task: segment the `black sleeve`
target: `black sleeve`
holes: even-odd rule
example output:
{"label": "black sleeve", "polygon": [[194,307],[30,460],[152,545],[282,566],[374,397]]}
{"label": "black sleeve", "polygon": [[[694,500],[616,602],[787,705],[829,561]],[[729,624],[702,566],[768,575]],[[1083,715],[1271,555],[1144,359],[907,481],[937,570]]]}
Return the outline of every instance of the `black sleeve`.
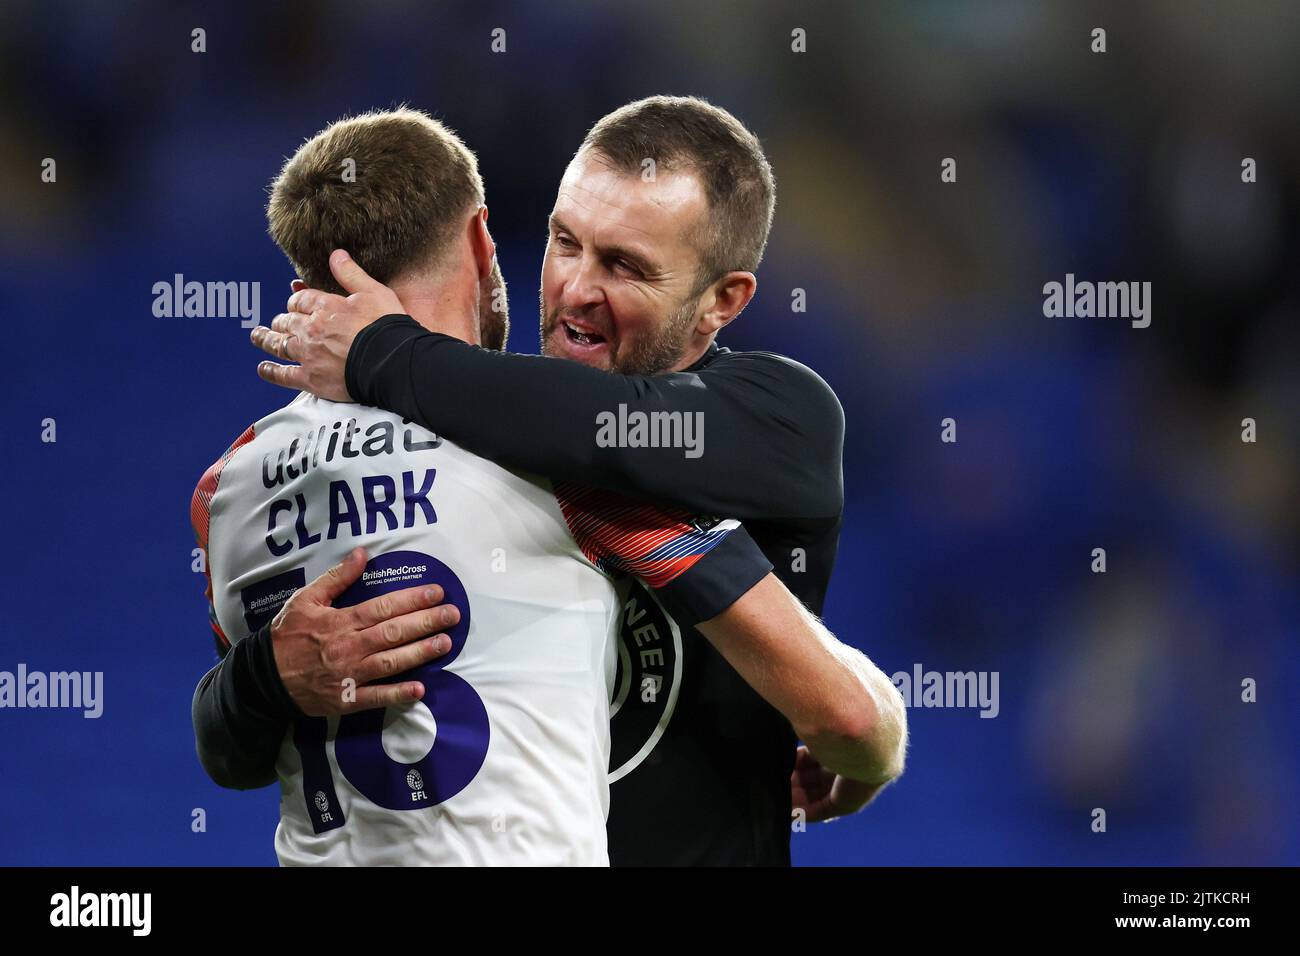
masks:
{"label": "black sleeve", "polygon": [[[475,453],[512,469],[531,472],[559,481],[576,481],[652,500],[675,504],[692,512],[752,520],[831,518],[842,512],[843,411],[833,392],[817,375],[797,362],[769,353],[728,353],[701,370],[652,376],[617,375],[564,360],[491,351],[424,329],[408,316],[386,316],[360,332],[349,353],[345,375],[347,389],[356,400],[401,414]],[[629,412],[703,413],[703,448],[699,457],[686,457],[681,448],[601,447],[597,441],[598,415],[618,414],[622,405]]]}
{"label": "black sleeve", "polygon": [[657,591],[670,611],[679,622],[691,625],[710,620],[725,611],[772,571],[773,567],[742,525],[737,526],[690,568]]}
{"label": "black sleeve", "polygon": [[275,765],[282,741],[291,720],[302,715],[281,682],[271,642],[270,622],[257,632],[234,644],[221,661],[200,680],[191,705],[198,757],[209,777],[221,787],[244,790],[263,787],[277,781]]}

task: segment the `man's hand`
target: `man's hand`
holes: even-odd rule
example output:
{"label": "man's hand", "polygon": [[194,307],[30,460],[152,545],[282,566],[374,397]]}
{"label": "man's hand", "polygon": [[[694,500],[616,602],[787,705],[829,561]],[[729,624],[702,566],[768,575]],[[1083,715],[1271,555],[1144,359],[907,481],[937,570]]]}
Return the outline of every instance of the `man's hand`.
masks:
{"label": "man's hand", "polygon": [[806,822],[821,822],[856,813],[874,798],[884,784],[870,784],[848,779],[826,770],[803,745],[798,748],[795,767],[791,777],[792,799],[792,810],[804,810]]}
{"label": "man's hand", "polygon": [[334,250],[329,261],[331,272],[340,286],[350,294],[346,297],[298,286],[288,301],[285,312],[274,317],[270,329],[258,325],[251,332],[252,343],[274,357],[300,363],[296,366],[263,362],[258,365],[258,375],[268,381],[291,389],[308,391],[322,398],[337,401],[352,401],[346,389],[344,375],[348,353],[355,337],[363,328],[387,314],[405,313],[406,309],[392,290],[372,278],[343,250]]}
{"label": "man's hand", "polygon": [[[425,690],[419,681],[365,686],[372,681],[408,670],[444,655],[451,647],[451,638],[438,632],[459,622],[459,612],[452,604],[438,606],[445,596],[437,585],[408,588],[373,598],[350,608],[335,609],[330,604],[359,578],[367,563],[365,550],[355,547],[342,563],[333,567],[291,597],[272,622],[271,633],[275,658],[283,684],[299,709],[308,716],[330,716],[420,700]],[[354,680],[355,701],[344,701],[343,680]]]}

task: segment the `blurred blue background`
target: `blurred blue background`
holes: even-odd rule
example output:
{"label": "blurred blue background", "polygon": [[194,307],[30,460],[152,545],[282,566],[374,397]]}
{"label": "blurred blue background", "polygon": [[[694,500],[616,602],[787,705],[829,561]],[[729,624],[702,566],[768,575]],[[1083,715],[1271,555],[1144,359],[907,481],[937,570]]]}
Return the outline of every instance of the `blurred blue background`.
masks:
{"label": "blurred blue background", "polygon": [[[253,372],[258,357],[238,319],[154,318],[152,286],[181,272],[187,279],[261,282],[261,321],[280,311],[292,273],[264,230],[265,186],[301,141],[343,114],[406,102],[444,119],[478,152],[514,314],[511,349],[536,352],[535,304],[546,220],[561,173],[587,128],[610,108],[651,93],[698,93],[733,111],[763,139],[778,180],[777,216],[755,301],[721,344],[783,352],[817,369],[837,391],[847,414],[845,526],[825,619],[886,670],[999,671],[1001,713],[912,708],[908,773],[860,816],[793,834],[797,864],[1300,864],[1298,503],[1300,252],[1300,9],[1293,4],[787,3],[350,3],[102,4],[8,0],[0,9],[0,304],[5,328],[1,669],[105,671],[105,714],[0,709],[0,864],[272,864],[277,791],[221,792],[196,760],[188,707],[197,678],[215,661],[199,576],[191,571],[190,493],[203,469],[251,422],[287,399]],[[1070,272],[1082,279],[1152,282],[1153,323],[1043,317],[1041,286]],[[939,442],[942,418],[957,419],[958,443]],[[1107,549],[1108,573],[1090,573],[1092,548]],[[942,158],[957,158],[958,182],[940,183]],[[1107,53],[1089,51],[1091,29],[1107,29]],[[1258,420],[1258,443],[1241,442],[1242,418]],[[1092,808],[1107,809],[1107,833],[1090,832]],[[1240,182],[1245,156],[1258,161],[1258,183]],[[791,52],[791,29],[807,30],[807,53]],[[57,183],[40,181],[43,158],[57,159]],[[207,30],[207,52],[191,53],[192,28]],[[1258,681],[1258,703],[1240,701],[1245,677]],[[792,289],[806,289],[808,312],[791,312]],[[506,29],[507,52],[490,52],[493,28]],[[57,442],[41,442],[43,419],[57,420]],[[190,832],[196,807],[207,810],[207,832]]]}

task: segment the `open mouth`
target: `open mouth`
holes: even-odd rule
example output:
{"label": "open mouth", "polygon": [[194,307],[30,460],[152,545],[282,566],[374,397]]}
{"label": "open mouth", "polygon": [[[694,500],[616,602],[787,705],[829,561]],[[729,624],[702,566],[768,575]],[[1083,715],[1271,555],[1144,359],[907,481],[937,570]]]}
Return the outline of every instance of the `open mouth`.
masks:
{"label": "open mouth", "polygon": [[592,331],[580,329],[569,321],[563,321],[562,324],[569,341],[575,344],[588,347],[607,343],[605,337]]}

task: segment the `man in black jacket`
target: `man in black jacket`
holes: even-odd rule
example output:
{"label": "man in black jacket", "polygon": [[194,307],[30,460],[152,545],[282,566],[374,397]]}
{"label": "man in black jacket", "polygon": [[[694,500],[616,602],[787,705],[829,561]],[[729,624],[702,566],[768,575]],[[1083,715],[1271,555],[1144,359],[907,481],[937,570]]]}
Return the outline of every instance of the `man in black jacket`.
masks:
{"label": "man in black jacket", "polygon": [[[773,177],[757,139],[729,113],[695,98],[653,97],[618,109],[593,127],[564,175],[552,214],[542,276],[541,357],[492,352],[428,331],[409,319],[399,299],[341,251],[330,257],[333,274],[350,298],[300,287],[270,329],[254,329],[254,344],[298,367],[261,363],[259,374],[277,384],[390,409],[505,467],[585,483],[744,522],[790,591],[820,614],[834,560],[841,523],[843,412],[834,394],[815,372],[772,353],[735,353],[714,340],[751,300],[774,209]],[[650,648],[629,628],[621,687],[631,687],[614,720],[609,848],[613,864],[788,864],[792,808],[811,821],[861,809],[887,781],[852,781],[827,772],[798,745],[790,722],[765,701],[696,633]]]}

